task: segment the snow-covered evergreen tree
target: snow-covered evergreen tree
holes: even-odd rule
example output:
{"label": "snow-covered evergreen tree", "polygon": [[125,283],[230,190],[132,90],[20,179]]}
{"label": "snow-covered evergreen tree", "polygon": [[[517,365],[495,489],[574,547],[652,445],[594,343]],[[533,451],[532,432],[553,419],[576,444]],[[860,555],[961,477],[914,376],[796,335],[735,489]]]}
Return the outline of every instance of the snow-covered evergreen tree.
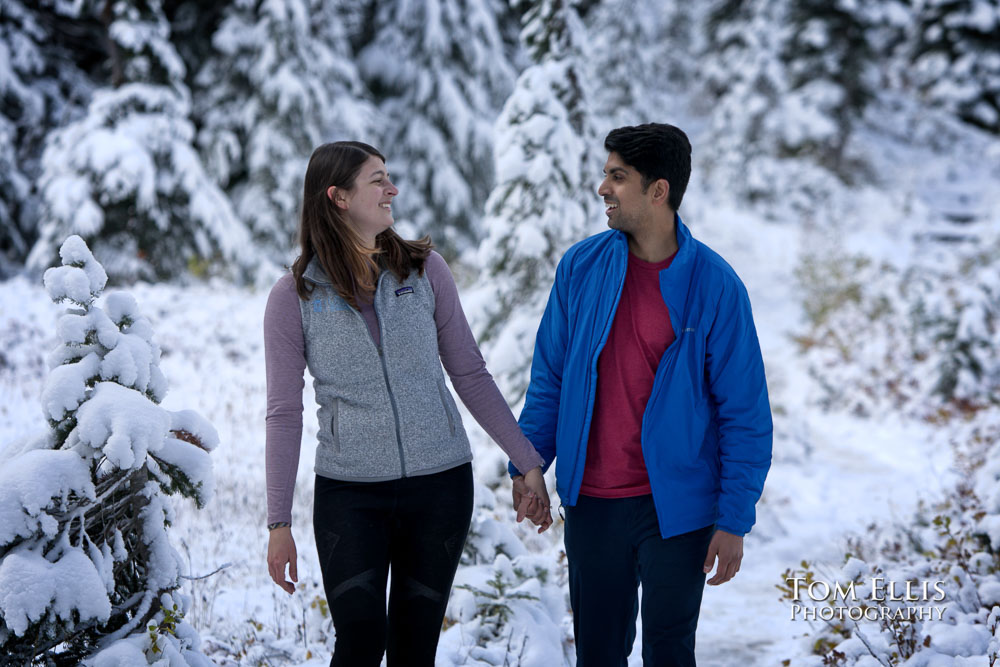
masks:
{"label": "snow-covered evergreen tree", "polygon": [[708,116],[710,130],[699,163],[719,192],[742,200],[779,203],[812,220],[832,209],[825,204],[846,183],[859,181],[866,173],[863,156],[851,150],[850,139],[875,87],[876,76],[869,43],[878,15],[873,7],[852,2],[818,3],[781,0],[718,0],[705,15],[706,41],[699,71],[701,79],[699,105]]}
{"label": "snow-covered evergreen tree", "polygon": [[287,261],[297,227],[303,177],[311,151],[322,142],[343,139],[371,140],[374,111],[365,100],[363,87],[349,53],[347,39],[337,13],[342,2],[322,2],[315,0],[238,0],[230,5],[212,40],[214,53],[198,72],[194,86],[194,114],[200,125],[198,144],[211,175],[230,196],[240,219],[250,227],[255,241],[276,261]]}
{"label": "snow-covered evergreen tree", "polygon": [[79,113],[79,105],[90,97],[92,86],[75,64],[51,26],[66,17],[59,13],[68,11],[61,5],[51,6],[46,2],[27,5],[19,0],[5,0],[0,11],[0,97],[3,101],[3,111],[0,115],[0,278],[10,273],[25,260],[37,237],[38,194],[33,184],[38,175],[41,149],[46,133],[57,124]]}
{"label": "snow-covered evergreen tree", "polygon": [[565,665],[573,648],[568,626],[560,626],[560,620],[566,612],[566,597],[563,589],[566,565],[557,563],[553,557],[520,552],[516,557],[499,552],[488,564],[464,568],[459,573],[446,618],[457,626],[441,637],[446,648],[457,634],[461,637],[460,648],[451,655],[454,664],[525,665]]}
{"label": "snow-covered evergreen tree", "polygon": [[398,198],[400,214],[422,233],[432,233],[437,243],[446,249],[463,246],[480,238],[478,223],[493,181],[493,126],[500,108],[510,92],[517,73],[509,62],[501,28],[507,9],[501,0],[394,0],[377,3],[372,30],[373,39],[358,54],[357,63],[366,82],[374,94],[385,121],[379,133],[400,193]]}
{"label": "snow-covered evergreen tree", "polygon": [[40,238],[31,251],[28,264],[41,269],[54,262],[58,241],[73,232],[92,240],[93,248],[113,278],[171,276],[214,260],[238,263],[249,269],[256,252],[242,223],[237,219],[227,198],[207,175],[194,148],[194,128],[189,119],[190,95],[184,83],[185,68],[170,40],[169,26],[159,0],[102,3],[93,0],[75,5],[85,17],[101,17],[106,26],[112,87],[96,91],[85,116],[48,135],[39,182],[42,201]]}
{"label": "snow-covered evergreen tree", "polygon": [[916,33],[912,49],[912,75],[915,83],[931,101],[951,110],[965,121],[996,134],[1000,132],[1000,6],[993,0],[910,0],[916,12]]}
{"label": "snow-covered evergreen tree", "polygon": [[29,247],[30,229],[22,220],[22,209],[29,205],[31,178],[22,165],[18,149],[22,132],[44,128],[44,101],[40,91],[31,87],[30,79],[38,75],[44,66],[39,45],[46,35],[29,10],[22,3],[12,0],[9,7],[4,7],[3,20],[0,24],[0,96],[4,101],[4,113],[0,117],[0,232],[0,278],[10,272],[10,265],[26,257]]}
{"label": "snow-covered evergreen tree", "polygon": [[705,16],[705,48],[699,69],[702,98],[700,102],[708,116],[711,129],[700,160],[710,182],[725,183],[728,190],[750,199],[765,198],[771,195],[775,136],[780,130],[776,112],[788,88],[780,56],[786,33],[784,0],[773,2],[762,0],[720,0],[712,5]]}
{"label": "snow-covered evergreen tree", "polygon": [[671,103],[680,100],[678,93],[692,83],[696,70],[694,7],[691,3],[672,1],[605,0],[588,11],[585,21],[591,43],[590,52],[597,55],[591,67],[592,80],[586,83],[592,100],[594,119],[609,130],[615,127],[651,122],[670,122]]}
{"label": "snow-covered evergreen tree", "polygon": [[51,371],[42,394],[43,410],[51,426],[47,434],[6,461],[0,473],[0,652],[18,665],[63,665],[85,663],[96,667],[129,664],[211,665],[200,652],[198,635],[182,620],[187,600],[172,594],[179,586],[180,561],[165,532],[173,516],[166,494],[181,493],[201,506],[211,498],[213,486],[209,453],[218,443],[217,431],[193,410],[169,411],[159,406],[167,389],[149,320],[142,316],[132,295],[113,292],[97,305],[108,276],[79,236],[71,236],[60,248],[63,266],[45,271],[45,284],[51,299],[73,304],[58,321],[59,344],[50,356]]}
{"label": "snow-covered evergreen tree", "polygon": [[562,252],[592,231],[600,231],[599,200],[596,191],[605,154],[596,131],[585,89],[589,74],[583,53],[589,39],[572,0],[548,0],[532,5],[526,14],[521,40],[535,64],[522,73],[500,116],[495,130],[497,183],[487,202],[486,236],[479,248],[479,261],[488,270],[488,293],[483,297],[484,311],[476,315],[484,339],[490,343],[492,367],[508,397],[518,397],[526,389],[535,331]]}
{"label": "snow-covered evergreen tree", "polygon": [[778,112],[781,116],[780,151],[787,156],[808,156],[847,181],[857,180],[855,169],[844,154],[853,129],[874,94],[877,85],[874,66],[874,55],[869,36],[872,17],[863,4],[847,0],[798,0],[789,4],[787,17],[790,25],[788,39],[782,46],[781,58],[787,68],[788,92],[782,98]]}

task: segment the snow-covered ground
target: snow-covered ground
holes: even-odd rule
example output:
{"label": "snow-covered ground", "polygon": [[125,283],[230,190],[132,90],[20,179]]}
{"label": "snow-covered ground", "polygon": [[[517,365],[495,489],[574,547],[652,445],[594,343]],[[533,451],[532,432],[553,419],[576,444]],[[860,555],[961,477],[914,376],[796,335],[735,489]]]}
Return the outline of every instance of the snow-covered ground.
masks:
{"label": "snow-covered ground", "polygon": [[[734,582],[707,590],[698,639],[703,664],[773,665],[796,652],[792,645],[804,621],[792,621],[775,588],[781,572],[805,559],[841,563],[844,531],[860,531],[871,521],[906,515],[919,495],[934,494],[948,478],[950,451],[931,451],[933,441],[911,424],[861,421],[806,410],[809,382],[787,333],[797,320],[798,302],[792,292],[791,274],[799,246],[795,229],[757,221],[734,212],[721,212],[717,227],[706,224],[701,236],[731,260],[750,288],[770,379],[773,405],[778,408],[774,461],[754,532],[747,538],[744,565]],[[138,285],[130,290],[153,323],[164,356],[160,365],[171,385],[164,404],[168,409],[195,408],[215,424],[222,443],[213,456],[217,488],[214,500],[203,512],[183,503],[170,535],[194,577],[225,568],[209,578],[190,580],[184,590],[195,598],[188,617],[209,644],[208,651],[219,662],[242,664],[240,653],[262,643],[271,648],[254,658],[276,660],[283,650],[303,664],[325,665],[326,648],[320,643],[325,627],[315,606],[322,593],[310,527],[311,469],[315,428],[310,390],[306,389],[306,424],[294,515],[300,558],[300,590],[289,599],[269,581],[264,560],[266,545],[263,456],[265,395],[263,348],[260,331],[266,295],[222,285],[188,287]],[[0,300],[3,363],[0,368],[0,442],[7,443],[44,426],[38,399],[45,372],[43,356],[54,343],[53,325],[60,308],[49,302],[41,287],[19,279],[4,283]],[[532,548],[550,550],[557,559],[560,530],[553,531],[550,538],[534,537],[525,526],[514,530]],[[496,451],[478,452],[477,474],[495,478]],[[506,494],[500,492],[496,514],[514,522]],[[496,450],[480,432],[476,448]],[[461,654],[445,640],[441,654]],[[730,224],[730,234],[712,234]],[[632,664],[641,664],[637,644]]]}

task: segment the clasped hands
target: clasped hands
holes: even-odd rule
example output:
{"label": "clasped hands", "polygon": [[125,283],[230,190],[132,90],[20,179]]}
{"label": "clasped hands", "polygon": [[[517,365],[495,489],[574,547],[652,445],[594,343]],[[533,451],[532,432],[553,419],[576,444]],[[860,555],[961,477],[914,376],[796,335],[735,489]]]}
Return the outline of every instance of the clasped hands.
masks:
{"label": "clasped hands", "polygon": [[536,467],[524,474],[513,477],[513,485],[512,496],[517,522],[522,522],[526,516],[538,527],[538,533],[544,532],[552,523],[549,497],[540,467]]}

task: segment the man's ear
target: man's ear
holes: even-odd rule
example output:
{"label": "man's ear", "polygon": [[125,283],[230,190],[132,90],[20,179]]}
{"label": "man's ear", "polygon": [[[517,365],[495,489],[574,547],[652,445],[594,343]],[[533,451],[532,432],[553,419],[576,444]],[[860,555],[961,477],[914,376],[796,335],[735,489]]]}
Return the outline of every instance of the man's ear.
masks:
{"label": "man's ear", "polygon": [[669,199],[670,187],[669,182],[665,179],[657,179],[651,186],[652,190],[652,198],[653,202],[659,204],[659,203],[668,204]]}
{"label": "man's ear", "polygon": [[348,207],[348,201],[345,197],[343,191],[335,186],[330,186],[326,192],[327,197],[339,208],[346,210]]}

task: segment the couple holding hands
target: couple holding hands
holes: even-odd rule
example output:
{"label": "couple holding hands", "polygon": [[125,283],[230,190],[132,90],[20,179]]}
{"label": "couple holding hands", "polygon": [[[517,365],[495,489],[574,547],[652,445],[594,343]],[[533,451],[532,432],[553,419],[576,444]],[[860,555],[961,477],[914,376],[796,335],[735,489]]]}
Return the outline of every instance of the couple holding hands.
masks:
{"label": "couple holding hands", "polygon": [[598,194],[606,201],[609,230],[573,245],[561,259],[536,339],[526,403],[517,422],[491,377],[464,314],[452,274],[429,240],[406,241],[393,232],[392,199],[397,193],[379,151],[361,142],[337,142],[317,147],[307,168],[300,226],[301,254],[270,292],[264,319],[267,384],[266,463],[270,576],[290,594],[297,578],[291,507],[302,434],[304,369],[313,376],[319,421],[313,524],[325,591],[336,633],[332,666],[378,666],[385,653],[389,665],[433,665],[445,610],[470,524],[473,505],[471,448],[443,372],[475,419],[509,457],[517,520],[527,517],[543,531],[553,522],[542,472],[555,461],[557,491],[565,510],[565,540],[578,667],[624,667],[633,645],[642,584],[643,665],[694,665],[695,634],[704,584],[721,584],[736,575],[770,462],[772,428],[761,354],[746,290],[731,266],[693,236],[677,214],[691,171],[691,146],[684,132],[668,124],[647,124],[613,130],[604,143],[609,154]]}

